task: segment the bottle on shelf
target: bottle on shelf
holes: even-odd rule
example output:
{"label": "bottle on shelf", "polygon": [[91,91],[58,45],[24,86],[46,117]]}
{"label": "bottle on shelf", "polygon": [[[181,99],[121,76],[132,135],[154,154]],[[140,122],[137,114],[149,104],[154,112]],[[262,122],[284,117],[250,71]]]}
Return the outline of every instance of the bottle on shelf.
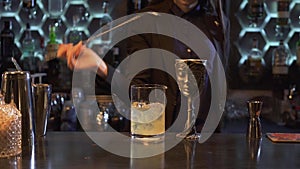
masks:
{"label": "bottle on shelf", "polygon": [[35,39],[32,37],[29,23],[26,24],[25,36],[22,42],[22,51],[23,53],[21,58],[21,62],[24,70],[29,71],[32,73],[36,73],[40,70],[38,70],[38,65],[41,60],[37,57],[35,57]]}
{"label": "bottle on shelf", "polygon": [[37,10],[36,12],[36,7],[37,5],[36,0],[22,0],[22,8],[26,11],[28,12],[28,18],[30,19],[34,19],[36,18]]}
{"label": "bottle on shelf", "polygon": [[273,81],[272,86],[273,104],[273,108],[274,112],[273,119],[278,125],[284,125],[283,121],[283,117],[285,106],[287,102],[287,93],[289,86],[288,74],[289,68],[289,54],[287,49],[284,44],[283,40],[280,40],[279,45],[273,50],[272,57],[272,75]]}
{"label": "bottle on shelf", "polygon": [[286,31],[289,26],[290,21],[289,16],[290,18],[290,9],[289,11],[290,0],[278,0],[277,5],[277,16],[275,28],[275,35],[276,39],[281,39],[285,37],[283,37],[286,33]]}
{"label": "bottle on shelf", "polygon": [[284,45],[284,44],[283,40],[280,40],[279,45],[278,47],[273,50],[272,57],[272,74],[274,82],[275,82],[274,85],[280,88],[283,88],[288,87],[287,84],[288,77],[289,63],[289,53],[287,49]]}
{"label": "bottle on shelf", "polygon": [[68,35],[68,43],[71,43],[76,44],[80,41],[82,40],[82,32],[78,30],[78,26],[77,25],[80,20],[79,16],[76,14],[74,14],[72,20],[73,18],[73,26],[70,31]]}
{"label": "bottle on shelf", "polygon": [[56,26],[54,25],[49,25],[49,40],[46,47],[45,60],[48,61],[49,61],[56,58],[57,56],[57,52],[59,45],[56,39]]}
{"label": "bottle on shelf", "polygon": [[248,16],[250,20],[250,27],[257,27],[258,19],[261,19],[264,15],[264,0],[248,0]]}
{"label": "bottle on shelf", "polygon": [[[100,19],[100,23],[99,21],[100,27],[102,30],[102,32],[104,32],[110,29],[111,29],[111,25],[110,23],[112,22],[112,18],[110,14],[108,12],[108,6],[109,4],[107,0],[104,0],[102,6],[103,14],[102,12],[102,17]],[[109,45],[111,42],[112,35],[111,32],[108,32],[101,36],[101,44],[104,45]]]}
{"label": "bottle on shelf", "polygon": [[15,40],[15,35],[12,29],[12,21],[8,20],[7,20],[5,21],[4,22],[4,26],[2,30],[0,35],[1,43],[0,63],[0,72],[1,74],[5,71],[12,69],[15,69],[15,67],[13,63],[12,62],[12,56],[17,62],[19,61],[19,57],[16,52],[15,47],[14,38]]}
{"label": "bottle on shelf", "polygon": [[252,47],[247,57],[245,58],[241,58],[240,62],[239,63],[239,74],[242,81],[247,84],[254,84],[259,83],[264,75],[265,71],[265,63],[262,52],[258,47],[258,40],[255,36],[252,40]]}
{"label": "bottle on shelf", "polygon": [[12,21],[8,20],[9,21],[4,21],[4,26],[1,32],[1,61],[6,59],[10,57],[12,57],[13,54],[12,53],[14,44],[14,40],[15,36],[13,31],[12,30]]}
{"label": "bottle on shelf", "polygon": [[278,25],[282,27],[284,27],[288,26],[290,21],[289,22],[290,14],[290,8],[289,10],[290,2],[292,0],[278,0],[277,7],[277,12],[278,16],[277,17],[277,25]]}
{"label": "bottle on shelf", "polygon": [[45,61],[44,65],[46,73],[47,73],[46,82],[53,85],[53,89],[55,89],[58,84],[58,79],[57,79],[60,73],[59,70],[60,68],[59,61],[57,58],[57,52],[59,45],[56,39],[56,27],[53,25],[49,25],[49,39],[46,46],[45,51],[44,61]]}
{"label": "bottle on shelf", "polygon": [[82,26],[84,23],[85,25],[88,20],[90,16],[90,14],[88,10],[82,6],[79,6],[78,8],[79,20],[77,24],[78,25]]}
{"label": "bottle on shelf", "polygon": [[276,122],[281,120],[278,120],[281,115],[279,115],[283,112],[277,112],[281,110],[281,104],[284,100],[286,96],[285,95],[287,89],[288,91],[289,85],[289,54],[287,49],[284,45],[284,44],[283,40],[280,40],[279,45],[278,47],[273,50],[272,57],[272,77],[273,81],[272,85],[273,91],[273,97],[275,102],[274,104],[276,109],[274,112],[277,118]]}

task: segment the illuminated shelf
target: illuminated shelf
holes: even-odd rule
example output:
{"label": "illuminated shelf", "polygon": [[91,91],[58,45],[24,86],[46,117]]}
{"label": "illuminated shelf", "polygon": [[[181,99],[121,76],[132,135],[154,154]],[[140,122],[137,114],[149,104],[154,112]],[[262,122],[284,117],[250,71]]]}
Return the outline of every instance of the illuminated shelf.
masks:
{"label": "illuminated shelf", "polygon": [[264,16],[258,20],[257,27],[253,27],[249,26],[249,20],[247,17],[247,10],[248,0],[241,0],[239,7],[235,14],[237,21],[241,27],[238,36],[235,40],[235,45],[241,57],[246,57],[251,47],[251,40],[253,37],[257,37],[259,41],[259,48],[263,51],[263,55],[265,60],[270,60],[272,52],[271,51],[279,44],[279,40],[283,39],[286,47],[288,48],[290,52],[291,60],[294,60],[296,57],[295,46],[296,42],[299,38],[300,28],[300,0],[291,0],[290,7],[290,22],[289,27],[285,28],[282,32],[282,36],[276,36],[276,32],[277,6],[277,0],[266,0],[264,6]]}

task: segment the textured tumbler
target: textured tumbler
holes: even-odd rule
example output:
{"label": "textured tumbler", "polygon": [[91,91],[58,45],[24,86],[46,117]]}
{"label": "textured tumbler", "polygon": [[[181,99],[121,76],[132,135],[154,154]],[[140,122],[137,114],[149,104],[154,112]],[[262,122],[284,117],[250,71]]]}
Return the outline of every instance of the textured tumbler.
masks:
{"label": "textured tumbler", "polygon": [[5,102],[7,103],[11,103],[12,98],[18,110],[21,112],[22,116],[22,145],[25,146],[29,145],[33,145],[35,141],[35,126],[33,114],[33,103],[31,83],[31,77],[29,72],[23,71],[7,71],[2,74],[1,94],[2,93],[3,94]]}

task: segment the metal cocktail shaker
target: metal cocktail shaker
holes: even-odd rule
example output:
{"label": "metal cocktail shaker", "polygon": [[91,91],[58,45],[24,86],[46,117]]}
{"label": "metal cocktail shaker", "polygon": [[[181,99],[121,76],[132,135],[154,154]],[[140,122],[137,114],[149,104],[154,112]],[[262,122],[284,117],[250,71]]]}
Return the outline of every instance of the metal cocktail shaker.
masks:
{"label": "metal cocktail shaker", "polygon": [[46,135],[48,119],[50,113],[51,105],[51,98],[52,86],[48,84],[43,84],[39,83],[41,84],[33,84],[32,86],[34,101],[34,113],[35,121],[36,133],[35,133],[37,137],[44,136]]}
{"label": "metal cocktail shaker", "polygon": [[33,114],[33,101],[31,83],[31,77],[29,72],[23,71],[7,71],[2,74],[2,78],[1,91],[4,97],[4,99],[6,103],[10,103],[12,99],[13,99],[16,106],[18,108],[22,115],[22,146],[34,145],[35,139],[35,126]]}

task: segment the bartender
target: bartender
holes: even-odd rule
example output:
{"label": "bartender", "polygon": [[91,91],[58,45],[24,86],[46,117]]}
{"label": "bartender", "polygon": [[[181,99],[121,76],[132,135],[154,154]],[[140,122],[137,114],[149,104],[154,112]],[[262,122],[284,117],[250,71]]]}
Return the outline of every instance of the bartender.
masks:
{"label": "bartender", "polygon": [[[187,20],[199,28],[208,38],[211,41],[221,60],[225,69],[227,64],[227,58],[229,55],[229,41],[228,43],[229,27],[228,22],[222,10],[221,0],[154,0],[145,8],[139,12],[146,12],[151,11],[171,14]],[[76,45],[68,44],[59,45],[58,57],[65,57],[68,61],[68,65],[72,70],[77,62],[81,62],[75,66],[76,68],[81,69],[96,67],[98,76],[106,79],[110,79],[113,71],[99,56],[90,49],[85,47],[81,42]],[[175,120],[179,112],[180,106],[180,92],[176,81],[169,75],[165,72],[155,69],[146,69],[135,76],[131,84],[142,83],[159,83],[168,87],[167,94],[166,119],[166,128],[170,127]],[[162,35],[154,34],[142,34],[130,37],[127,42],[127,51],[129,55],[141,49],[154,48],[164,49],[173,53],[181,58],[198,58],[194,52],[181,42],[173,38]],[[210,107],[211,95],[209,80],[207,81],[207,85],[200,98],[200,107],[196,123],[200,130],[203,125]],[[80,53],[83,57],[78,57]]]}

